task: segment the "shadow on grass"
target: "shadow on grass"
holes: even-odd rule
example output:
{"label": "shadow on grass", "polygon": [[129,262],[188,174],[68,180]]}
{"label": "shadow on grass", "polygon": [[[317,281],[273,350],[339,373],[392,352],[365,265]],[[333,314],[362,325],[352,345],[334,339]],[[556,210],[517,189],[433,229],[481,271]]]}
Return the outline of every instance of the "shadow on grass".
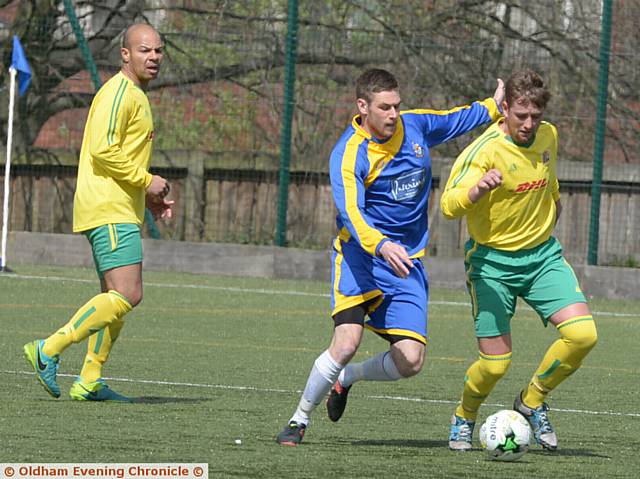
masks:
{"label": "shadow on grass", "polygon": [[553,452],[542,450],[529,450],[527,455],[534,454],[532,455],[553,456],[558,456],[581,457],[595,457],[607,459],[611,459],[611,456],[596,453],[590,450],[584,449],[559,449]]}
{"label": "shadow on grass", "polygon": [[173,397],[144,396],[142,397],[132,398],[132,402],[135,404],[163,404],[174,403],[191,404],[195,404],[204,402],[211,401],[211,398],[195,398]]}
{"label": "shadow on grass", "polygon": [[448,442],[443,440],[422,440],[400,439],[368,439],[366,440],[354,440],[350,441],[348,440],[336,441],[355,446],[374,446],[399,447],[422,448],[444,448],[448,447]]}

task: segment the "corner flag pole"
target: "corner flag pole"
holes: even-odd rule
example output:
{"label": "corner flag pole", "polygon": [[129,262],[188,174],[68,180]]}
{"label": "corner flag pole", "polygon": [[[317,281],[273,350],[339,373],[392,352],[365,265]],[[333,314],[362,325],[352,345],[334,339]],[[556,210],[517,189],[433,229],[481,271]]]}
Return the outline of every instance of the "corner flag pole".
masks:
{"label": "corner flag pole", "polygon": [[4,271],[6,264],[6,251],[8,231],[9,215],[10,181],[11,156],[12,148],[13,124],[14,103],[15,91],[15,87],[17,71],[14,67],[9,67],[10,79],[10,85],[9,108],[5,164],[4,187],[3,210],[2,238],[0,262],[0,271]]}

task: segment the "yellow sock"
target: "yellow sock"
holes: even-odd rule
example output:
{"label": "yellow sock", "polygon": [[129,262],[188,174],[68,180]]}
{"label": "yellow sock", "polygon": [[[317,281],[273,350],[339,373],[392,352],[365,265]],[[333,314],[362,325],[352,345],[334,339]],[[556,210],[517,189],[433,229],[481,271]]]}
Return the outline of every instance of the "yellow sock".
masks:
{"label": "yellow sock", "polygon": [[49,356],[62,353],[70,344],[79,342],[108,325],[121,318],[133,308],[130,304],[122,295],[113,290],[106,293],[101,293],[94,297],[78,310],[68,323],[44,341],[43,352]]}
{"label": "yellow sock", "polygon": [[466,374],[464,387],[461,402],[457,408],[455,414],[468,420],[475,421],[476,419],[479,407],[490,393],[499,379],[505,375],[511,363],[512,353],[508,353],[499,355],[489,355],[481,353],[478,360],[470,366]]}
{"label": "yellow sock", "polygon": [[583,360],[597,342],[597,332],[592,316],[587,315],[571,318],[559,324],[557,328],[561,337],[550,346],[532,378],[527,388],[523,393],[522,400],[529,408],[537,408],[543,403],[549,392],[555,388],[570,375],[579,368]]}
{"label": "yellow sock", "polygon": [[86,384],[92,383],[102,377],[102,367],[107,360],[113,345],[118,337],[124,325],[124,320],[119,318],[96,333],[92,334],[89,338],[86,357],[80,375],[81,380]]}

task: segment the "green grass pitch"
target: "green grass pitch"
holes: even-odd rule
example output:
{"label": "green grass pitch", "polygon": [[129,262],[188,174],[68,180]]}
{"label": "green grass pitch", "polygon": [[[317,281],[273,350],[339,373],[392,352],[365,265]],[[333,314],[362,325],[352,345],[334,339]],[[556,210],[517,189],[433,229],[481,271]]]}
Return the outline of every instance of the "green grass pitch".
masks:
{"label": "green grass pitch", "polygon": [[[328,421],[323,404],[314,415],[303,444],[295,448],[278,446],[273,440],[295,408],[313,360],[327,347],[332,330],[327,283],[145,272],[145,301],[130,315],[105,371],[112,389],[137,398],[135,405],[75,403],[66,395],[84,355],[85,343],[68,348],[61,363],[59,381],[63,394],[59,401],[50,398],[36,381],[22,355],[22,344],[51,333],[97,290],[97,281],[91,269],[19,267],[16,274],[0,274],[1,375],[0,462],[208,462],[210,477],[260,478],[409,477],[541,478],[636,477],[640,462],[640,353],[640,301],[591,300],[601,339],[581,369],[550,397],[551,417],[559,437],[559,451],[550,455],[535,447],[517,463],[490,463],[479,448],[469,453],[455,453],[447,450],[448,422],[460,391],[465,370],[477,354],[465,291],[432,290],[429,326],[430,340],[424,369],[417,377],[394,383],[359,383],[352,389],[346,413],[338,424]],[[514,356],[511,368],[481,410],[480,420],[499,409],[510,406],[516,393],[524,386],[556,333],[550,328],[544,329],[533,313],[521,304],[513,322]],[[368,331],[356,359],[362,360],[387,348],[385,342]]]}

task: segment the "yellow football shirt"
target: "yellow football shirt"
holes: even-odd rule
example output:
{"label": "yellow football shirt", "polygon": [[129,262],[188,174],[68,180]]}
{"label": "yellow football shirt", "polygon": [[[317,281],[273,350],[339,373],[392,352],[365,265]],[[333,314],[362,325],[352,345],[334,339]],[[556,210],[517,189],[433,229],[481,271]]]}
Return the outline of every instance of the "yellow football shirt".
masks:
{"label": "yellow football shirt", "polygon": [[148,171],[151,158],[153,131],[153,121],[150,107],[146,94],[120,71],[102,86],[94,98],[86,123],[80,155],[76,190],[74,200],[74,232],[81,232],[109,223],[134,223],[141,225],[144,219],[145,199],[145,189],[150,184],[152,176]]}
{"label": "yellow football shirt", "polygon": [[[528,145],[518,145],[500,128],[501,120],[491,126],[462,152],[455,162],[441,198],[441,208],[444,216],[451,219],[466,215],[469,233],[476,242],[497,249],[511,251],[533,248],[550,238],[556,221],[556,210],[555,203],[560,197],[556,170],[557,150],[557,130],[551,123],[541,122],[534,139]],[[502,185],[486,194],[475,205],[468,199],[468,193],[489,169],[498,169],[503,177]]]}

